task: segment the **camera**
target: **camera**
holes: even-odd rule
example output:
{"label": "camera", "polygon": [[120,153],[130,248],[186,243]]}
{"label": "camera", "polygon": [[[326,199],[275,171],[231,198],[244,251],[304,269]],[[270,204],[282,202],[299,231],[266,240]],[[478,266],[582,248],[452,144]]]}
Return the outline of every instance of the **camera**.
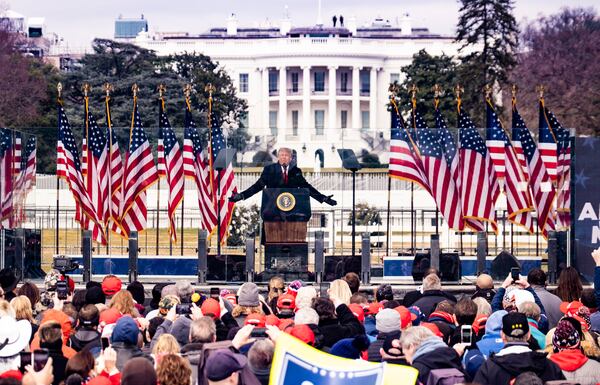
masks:
{"label": "camera", "polygon": [[180,304],[176,305],[176,314],[181,315],[187,315],[191,314],[191,303],[183,303],[185,304]]}
{"label": "camera", "polygon": [[68,296],[69,292],[68,284],[65,280],[61,280],[57,282],[56,287],[57,298],[61,300],[66,300]]}
{"label": "camera", "polygon": [[79,264],[74,260],[68,257],[64,256],[56,256],[52,263],[52,268],[58,270],[62,274],[72,272],[80,268]]}

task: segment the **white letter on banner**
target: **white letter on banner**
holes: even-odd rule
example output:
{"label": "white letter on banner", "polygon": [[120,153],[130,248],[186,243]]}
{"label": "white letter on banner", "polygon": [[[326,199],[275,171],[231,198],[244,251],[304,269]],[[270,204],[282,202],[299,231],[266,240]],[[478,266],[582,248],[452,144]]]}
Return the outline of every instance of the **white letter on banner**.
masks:
{"label": "white letter on banner", "polygon": [[593,226],[592,229],[591,243],[593,244],[597,244],[600,240],[600,227],[598,226]]}
{"label": "white letter on banner", "polygon": [[583,207],[582,210],[578,219],[579,221],[587,219],[595,220],[599,220],[595,212],[591,203],[590,202],[586,202]]}

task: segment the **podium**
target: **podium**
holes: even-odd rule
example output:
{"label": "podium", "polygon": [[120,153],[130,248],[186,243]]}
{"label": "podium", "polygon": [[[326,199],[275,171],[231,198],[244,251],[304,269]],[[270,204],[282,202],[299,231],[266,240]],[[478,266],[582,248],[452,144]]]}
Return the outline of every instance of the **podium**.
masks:
{"label": "podium", "polygon": [[308,260],[307,225],[311,216],[310,197],[308,188],[268,188],[263,190],[261,211],[264,227],[265,271],[268,275],[279,274],[287,277],[300,276],[308,272]]}

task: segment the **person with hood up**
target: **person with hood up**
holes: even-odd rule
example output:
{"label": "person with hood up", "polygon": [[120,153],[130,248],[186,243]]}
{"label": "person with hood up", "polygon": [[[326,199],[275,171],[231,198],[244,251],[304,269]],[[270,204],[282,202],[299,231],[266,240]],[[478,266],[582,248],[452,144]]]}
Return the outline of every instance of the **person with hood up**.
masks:
{"label": "person with hood up", "polygon": [[502,326],[501,337],[505,345],[501,351],[491,357],[481,366],[474,379],[476,383],[493,385],[508,384],[521,373],[531,371],[537,374],[543,381],[564,380],[565,378],[562,372],[558,366],[547,358],[547,353],[532,351],[529,347],[527,342],[530,337],[530,331],[527,318],[524,314],[516,312],[512,312],[505,315],[502,319]]}
{"label": "person with hood up", "polygon": [[473,378],[481,366],[493,353],[497,353],[504,347],[504,343],[501,337],[502,319],[508,312],[501,310],[490,315],[486,322],[485,329],[485,333],[480,341],[476,342],[476,348],[468,350],[463,358],[464,367],[471,378]]}
{"label": "person with hood up", "polygon": [[152,362],[151,357],[144,354],[138,346],[138,341],[139,331],[138,326],[132,318],[128,316],[122,316],[116,323],[111,335],[111,347],[117,352],[117,360],[116,365],[118,370],[122,372],[124,367],[132,358],[143,357]]}
{"label": "person with hood up", "polygon": [[417,326],[409,328],[403,332],[400,341],[401,347],[407,361],[419,372],[418,381],[424,384],[428,383],[428,379],[431,371],[438,369],[455,369],[466,377],[467,376],[462,366],[460,358],[455,350],[447,346],[440,337],[435,336],[431,330],[423,326]]}
{"label": "person with hood up", "polygon": [[588,359],[583,353],[581,345],[581,326],[578,320],[566,317],[559,321],[553,335],[552,343],[554,354],[550,355],[550,359],[559,366],[567,380],[576,382],[582,385],[592,385],[600,383],[600,362]]}

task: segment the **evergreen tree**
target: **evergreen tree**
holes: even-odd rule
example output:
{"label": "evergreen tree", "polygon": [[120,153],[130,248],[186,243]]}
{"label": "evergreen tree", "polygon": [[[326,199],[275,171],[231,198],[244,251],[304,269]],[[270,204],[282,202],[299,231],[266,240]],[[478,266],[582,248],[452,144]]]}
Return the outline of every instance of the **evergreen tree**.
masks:
{"label": "evergreen tree", "polygon": [[433,107],[434,93],[433,88],[435,84],[439,84],[444,94],[440,99],[440,108],[448,122],[454,122],[456,118],[456,104],[453,98],[453,88],[457,82],[457,64],[453,62],[452,58],[443,54],[440,56],[433,56],[427,53],[424,48],[413,56],[413,61],[408,65],[402,68],[402,72],[406,75],[403,82],[400,84],[401,94],[401,105],[403,114],[408,114],[411,108],[410,97],[411,99],[410,90],[413,84],[417,86],[418,90],[417,94],[419,111],[422,113],[426,122],[430,127],[434,127],[434,105]]}
{"label": "evergreen tree", "polygon": [[513,15],[514,0],[461,0],[460,14],[457,29],[456,41],[462,44],[459,50],[461,55],[462,65],[459,72],[459,79],[466,90],[463,96],[465,107],[472,110],[472,116],[480,122],[483,121],[484,107],[483,87],[488,84],[498,87],[505,85],[508,80],[508,73],[516,64],[516,51],[518,43],[518,29],[516,21]]}

